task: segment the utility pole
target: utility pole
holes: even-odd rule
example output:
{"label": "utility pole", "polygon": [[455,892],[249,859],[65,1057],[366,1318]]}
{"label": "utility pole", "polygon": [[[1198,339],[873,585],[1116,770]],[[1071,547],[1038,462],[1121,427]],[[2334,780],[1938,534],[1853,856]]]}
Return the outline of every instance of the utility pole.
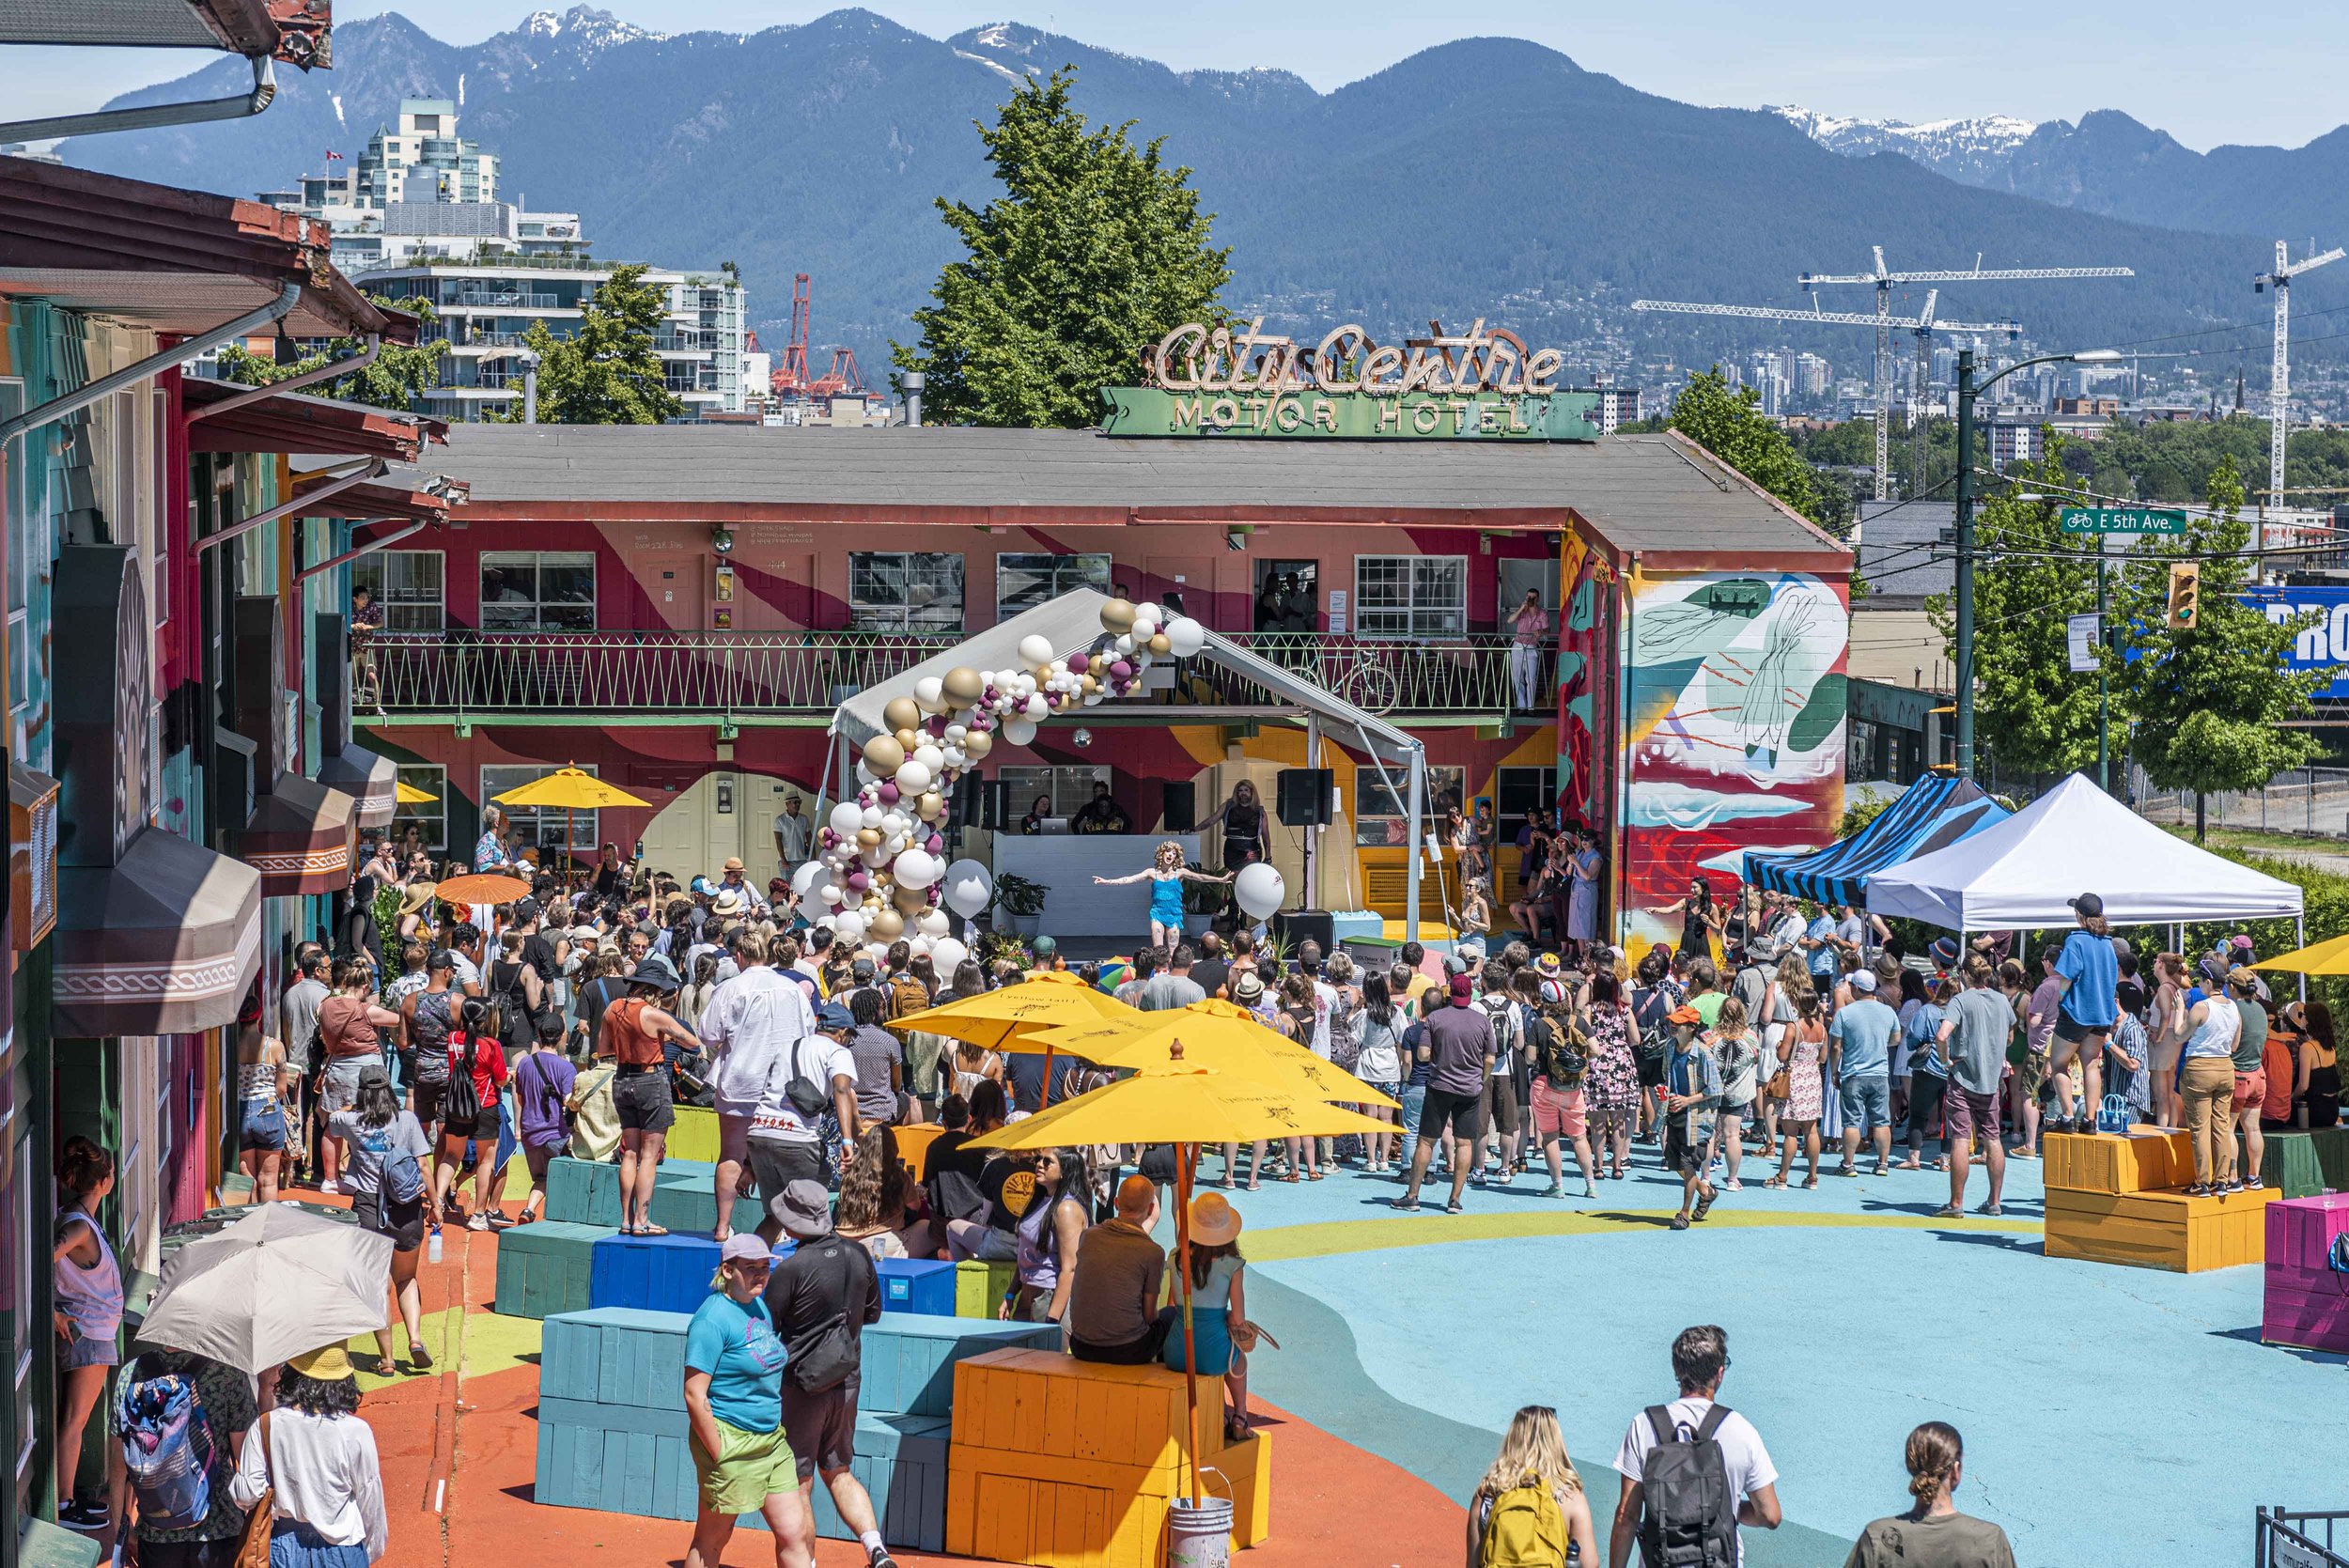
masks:
{"label": "utility pole", "polygon": [[2109,684],[2108,666],[2112,639],[2108,619],[2108,536],[2099,532],[2097,546],[2097,608],[2099,698],[2097,740],[2097,774],[2099,788],[2109,796]]}
{"label": "utility pole", "polygon": [[1967,347],[1959,349],[1956,365],[1957,405],[1955,469],[1954,590],[1955,775],[1962,780],[1973,779],[1975,768],[1975,721],[1973,678],[1974,607],[1973,559],[1973,485],[1972,442],[1975,396],[1973,349]]}

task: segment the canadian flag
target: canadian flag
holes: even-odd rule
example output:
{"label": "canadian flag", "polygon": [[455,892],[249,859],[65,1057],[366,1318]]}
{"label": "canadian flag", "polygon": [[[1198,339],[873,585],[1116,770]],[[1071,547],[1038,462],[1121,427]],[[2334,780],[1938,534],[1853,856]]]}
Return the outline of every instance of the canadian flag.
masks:
{"label": "canadian flag", "polygon": [[328,163],[345,161],[340,153],[330,149],[325,152],[325,158]]}

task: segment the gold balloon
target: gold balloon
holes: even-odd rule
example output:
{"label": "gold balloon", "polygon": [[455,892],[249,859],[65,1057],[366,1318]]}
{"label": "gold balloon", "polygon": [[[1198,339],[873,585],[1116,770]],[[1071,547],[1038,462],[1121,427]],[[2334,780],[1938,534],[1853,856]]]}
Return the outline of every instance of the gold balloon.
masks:
{"label": "gold balloon", "polygon": [[910,731],[920,726],[923,717],[920,707],[910,697],[898,697],[887,703],[883,711],[884,724],[893,732]]}
{"label": "gold balloon", "polygon": [[926,890],[901,888],[895,890],[894,899],[896,909],[906,915],[918,915],[928,908]]}
{"label": "gold balloon", "polygon": [[1084,692],[1090,693],[1100,690],[1100,685],[1097,677],[1088,673],[1081,677]]}
{"label": "gold balloon", "polygon": [[962,749],[968,758],[974,762],[985,758],[991,750],[993,738],[991,732],[972,731],[962,743]]}
{"label": "gold balloon", "polygon": [[944,809],[944,799],[938,791],[925,792],[916,803],[916,813],[922,820],[927,822],[935,822]]}
{"label": "gold balloon", "polygon": [[868,935],[882,942],[892,942],[903,934],[905,917],[895,908],[883,908],[875,914],[868,924]]}
{"label": "gold balloon", "polygon": [[907,748],[896,738],[887,736],[875,736],[865,743],[863,755],[865,766],[879,778],[891,778],[905,762]]}
{"label": "gold balloon", "polygon": [[859,830],[857,840],[861,849],[871,849],[879,846],[882,841],[882,836],[878,829],[867,828]]}
{"label": "gold balloon", "polygon": [[1155,656],[1165,656],[1171,652],[1171,642],[1164,633],[1153,634],[1148,643],[1148,650]]}
{"label": "gold balloon", "polygon": [[970,666],[957,666],[949,671],[941,679],[941,691],[957,707],[967,706],[978,701],[985,688],[980,673]]}
{"label": "gold balloon", "polygon": [[1134,620],[1135,608],[1131,602],[1123,598],[1112,598],[1104,605],[1100,612],[1101,624],[1105,629],[1112,634],[1125,634],[1131,631]]}
{"label": "gold balloon", "polygon": [[921,735],[916,729],[909,727],[895,732],[895,739],[909,755],[921,742]]}

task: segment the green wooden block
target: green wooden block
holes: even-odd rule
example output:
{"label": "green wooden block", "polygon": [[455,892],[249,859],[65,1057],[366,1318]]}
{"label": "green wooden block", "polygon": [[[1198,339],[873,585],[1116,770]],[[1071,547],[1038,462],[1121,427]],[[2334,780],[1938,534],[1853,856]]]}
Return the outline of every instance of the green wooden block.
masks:
{"label": "green wooden block", "polygon": [[2349,1191],[2349,1126],[2337,1126],[2332,1128],[2311,1129],[2309,1135],[2326,1187],[2336,1191]]}
{"label": "green wooden block", "polygon": [[[673,1233],[708,1234],[715,1229],[716,1206],[712,1179],[706,1176],[696,1183],[673,1185],[657,1182],[647,1214],[652,1223]],[[736,1230],[754,1230],[766,1216],[758,1197],[737,1195],[731,1222]]]}
{"label": "green wooden block", "polygon": [[2272,1132],[2265,1134],[2261,1177],[2289,1199],[2324,1195],[2328,1187],[2320,1160],[2316,1133],[2310,1132]]}
{"label": "green wooden block", "polygon": [[597,1241],[617,1234],[614,1228],[549,1220],[509,1229],[499,1235],[494,1311],[505,1315],[542,1319],[554,1314],[585,1311],[591,1306],[590,1281],[592,1249]]}
{"label": "green wooden block", "polygon": [[1015,1281],[1015,1266],[1010,1261],[966,1260],[957,1265],[955,1316],[994,1319],[1001,1304]]}
{"label": "green wooden block", "polygon": [[22,1568],[95,1568],[101,1559],[98,1540],[45,1520],[33,1518],[24,1520],[14,1560]]}

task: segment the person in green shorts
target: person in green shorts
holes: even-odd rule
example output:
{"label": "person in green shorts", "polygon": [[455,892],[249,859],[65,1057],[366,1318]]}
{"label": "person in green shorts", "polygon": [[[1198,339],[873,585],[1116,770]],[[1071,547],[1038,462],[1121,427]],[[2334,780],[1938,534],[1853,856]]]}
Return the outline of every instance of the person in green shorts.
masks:
{"label": "person in green shorts", "polygon": [[685,1568],[715,1568],[740,1514],[761,1511],[774,1537],[778,1568],[812,1568],[804,1503],[782,1420],[781,1389],[786,1354],[762,1296],[773,1261],[767,1243],[754,1233],[737,1233],[725,1240],[709,1295],[694,1313],[687,1331],[683,1385],[692,1452],[699,1484],[698,1512]]}

